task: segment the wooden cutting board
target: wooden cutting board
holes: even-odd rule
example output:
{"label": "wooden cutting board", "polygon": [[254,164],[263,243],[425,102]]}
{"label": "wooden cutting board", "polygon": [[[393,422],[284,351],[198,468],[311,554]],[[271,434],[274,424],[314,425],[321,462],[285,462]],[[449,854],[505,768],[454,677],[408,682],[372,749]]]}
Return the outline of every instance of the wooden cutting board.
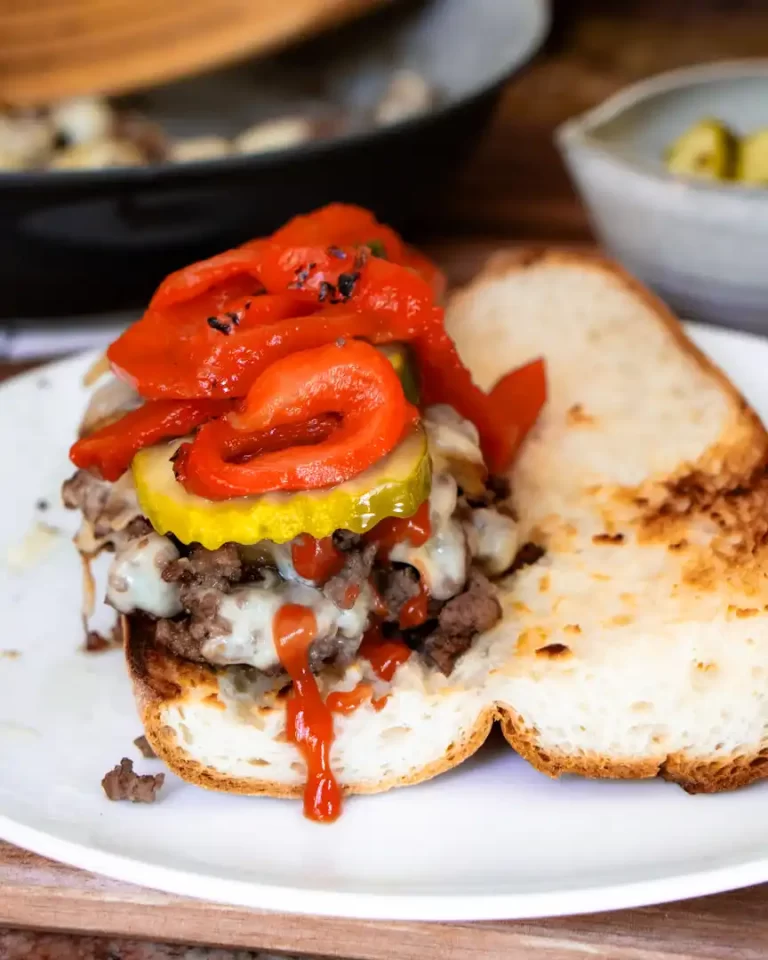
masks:
{"label": "wooden cutting board", "polygon": [[164,941],[270,950],[369,960],[570,960],[754,960],[768,957],[768,885],[730,894],[659,907],[582,917],[526,922],[499,922],[443,924],[390,923],[289,916],[229,907],[164,894],[97,877],[41,858],[0,842],[0,925]]}
{"label": "wooden cutting board", "polygon": [[247,56],[253,56],[308,36],[362,14],[390,0],[168,0],[0,0],[0,101],[22,105],[43,103],[79,94],[123,92],[165,82]]}

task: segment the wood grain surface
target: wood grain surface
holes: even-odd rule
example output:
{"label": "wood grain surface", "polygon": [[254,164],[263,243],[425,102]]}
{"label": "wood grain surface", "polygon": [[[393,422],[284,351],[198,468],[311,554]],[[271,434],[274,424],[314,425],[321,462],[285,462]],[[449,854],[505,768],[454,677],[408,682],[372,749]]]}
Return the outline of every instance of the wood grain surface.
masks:
{"label": "wood grain surface", "polygon": [[262,0],[246,3],[235,0],[78,0],[0,0],[0,101],[27,106],[91,92],[118,93],[163,83],[249,55],[266,52],[371,10],[385,0]]}
{"label": "wood grain surface", "polygon": [[162,894],[100,878],[42,859],[0,842],[0,925],[17,925],[118,936],[374,960],[533,960],[566,960],[588,957],[594,960],[753,960],[768,957],[768,887],[661,907],[546,921],[441,924],[387,923],[287,916],[216,905]]}

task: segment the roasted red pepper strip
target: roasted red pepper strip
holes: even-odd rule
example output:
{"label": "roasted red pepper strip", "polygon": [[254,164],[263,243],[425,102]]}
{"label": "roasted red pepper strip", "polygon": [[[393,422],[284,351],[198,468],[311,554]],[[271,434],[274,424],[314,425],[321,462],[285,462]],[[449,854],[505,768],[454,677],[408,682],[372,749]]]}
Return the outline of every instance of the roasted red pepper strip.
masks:
{"label": "roasted red pepper strip", "polygon": [[410,247],[406,247],[403,259],[399,261],[402,265],[418,274],[431,288],[436,301],[440,303],[444,299],[447,288],[447,279],[445,275],[432,261],[419,251]]}
{"label": "roasted red pepper strip", "polygon": [[[405,248],[399,236],[390,228],[378,223],[369,211],[350,205],[332,204],[310,214],[296,217],[277,231],[268,239],[271,246],[283,249],[301,247],[356,247],[373,243],[382,246],[388,259],[398,262],[405,257]],[[161,284],[152,299],[150,308],[157,310],[194,298],[214,285],[222,283],[244,273],[258,281],[260,277],[260,265],[262,249],[267,238],[263,238],[190,265],[169,275]]]}
{"label": "roasted red pepper strip", "polygon": [[258,246],[259,274],[266,291],[277,295],[288,292],[312,302],[316,309],[327,303],[345,302],[350,298],[361,268],[369,257],[368,251],[338,246],[331,248],[303,245],[287,247],[268,240]]}
{"label": "roasted red pepper strip", "polygon": [[160,310],[172,305],[190,300],[206,292],[212,287],[223,283],[240,274],[247,274],[258,285],[258,274],[257,269],[259,258],[256,248],[243,247],[226,251],[202,261],[197,262],[172,273],[161,283],[150,302],[150,309]]}
{"label": "roasted red pepper strip", "polygon": [[[259,246],[257,270],[273,296],[258,296],[251,276],[235,276],[196,295],[191,299],[160,310],[153,305],[140,321],[127,330],[110,347],[107,354],[116,372],[147,398],[212,396],[218,397],[243,395],[255,378],[270,362],[291,352],[334,341],[338,337],[362,337],[376,343],[413,340],[430,316],[433,295],[429,285],[409,269],[369,256],[364,264],[356,251],[335,248],[344,260],[322,248],[285,248],[269,243]],[[319,309],[318,321],[280,325],[280,321],[303,317]],[[238,325],[230,317],[241,317]]]}
{"label": "roasted red pepper strip", "polygon": [[405,399],[401,384],[389,361],[366,343],[354,342],[330,345],[294,354],[273,364],[256,380],[240,410],[230,418],[229,425],[246,433],[257,433],[295,426],[330,413],[339,418],[337,425],[323,441],[263,453],[241,462],[227,462],[221,440],[221,431],[214,425],[202,428],[176,465],[178,477],[188,491],[215,500],[268,492],[313,489],[338,485],[363,471],[392,450],[416,413]]}
{"label": "roasted red pepper strip", "polygon": [[[248,434],[236,431],[226,419],[214,419],[200,427],[197,433],[198,454],[203,450],[214,451],[213,455],[232,465],[242,464],[255,457],[274,452],[320,443],[329,437],[338,426],[340,417],[332,415],[323,415],[303,423],[289,424],[259,433]],[[177,478],[185,487],[188,483],[187,459],[193,442],[189,441],[179,447],[174,458],[174,471]]]}
{"label": "roasted red pepper strip", "polygon": [[213,417],[220,416],[232,409],[232,401],[212,400],[166,401],[148,402],[141,407],[126,414],[120,419],[76,442],[70,449],[70,458],[76,466],[96,472],[106,480],[115,481],[127,470],[136,452],[144,447],[166,440],[183,436]]}
{"label": "roasted red pepper strip", "polygon": [[334,203],[306,215],[297,216],[273,234],[271,240],[283,246],[371,246],[380,250],[386,258],[399,263],[405,255],[405,248],[401,239],[395,231],[377,221],[373,214],[363,208],[346,204]]}
{"label": "roasted red pepper strip", "polygon": [[[402,264],[373,257],[365,246],[358,247],[369,228],[380,227],[367,211],[341,205],[332,205],[306,217],[296,218],[272,236],[191,267],[187,276],[181,270],[160,287],[149,312],[111,347],[108,355],[115,369],[146,397],[241,397],[264,369],[281,357],[343,338],[361,338],[373,343],[410,342],[419,363],[424,403],[448,402],[477,425],[488,466],[495,471],[505,470],[529,425],[530,417],[511,423],[473,382],[443,326],[443,311],[434,305],[436,289],[441,289],[441,276],[421,255],[404,247],[395,233],[381,235]],[[251,302],[249,317],[238,324],[228,322],[227,317],[244,315],[246,302]],[[270,294],[253,298],[251,290],[259,282]]]}
{"label": "roasted red pepper strip", "polygon": [[[482,450],[489,469],[493,472],[501,472],[509,466],[507,459],[509,444],[510,424],[499,413],[490,397],[474,384],[469,371],[460,359],[454,343],[442,327],[442,323],[436,323],[429,328],[427,333],[412,342],[419,366],[422,401],[425,405],[444,403],[452,405],[460,415],[474,423],[479,432]],[[511,432],[517,436],[517,428],[512,423]]]}
{"label": "roasted red pepper strip", "polygon": [[[499,415],[495,404],[474,383],[444,328],[442,308],[434,307],[432,290],[421,277],[402,266],[371,257],[357,270],[348,271],[349,250],[342,261],[321,248],[297,248],[289,250],[268,244],[261,247],[259,271],[272,296],[253,298],[247,320],[226,336],[209,329],[200,336],[201,316],[188,317],[184,311],[192,313],[196,300],[173,308],[180,314],[175,324],[153,323],[151,312],[110,347],[109,358],[123,375],[141,371],[134,381],[144,396],[239,396],[273,360],[346,337],[364,338],[372,343],[411,342],[418,360],[424,403],[451,403],[460,414],[476,424],[490,470],[498,472],[509,467],[509,451],[519,445],[519,427]],[[201,296],[215,301],[223,295],[213,290]],[[315,306],[323,307],[309,319],[305,315]],[[256,324],[253,319],[263,313],[264,321]],[[339,277],[352,277],[347,287]],[[269,313],[261,307],[261,302],[273,308]],[[291,316],[282,320],[283,310]],[[244,295],[238,290],[238,304]],[[342,297],[346,303],[332,303]]]}
{"label": "roasted red pepper strip", "polygon": [[490,398],[499,419],[517,428],[507,433],[507,445],[502,454],[503,466],[505,470],[513,461],[523,440],[535,423],[547,397],[547,390],[545,364],[541,357],[524,366],[512,371],[501,378],[490,392]]}
{"label": "roasted red pepper strip", "polygon": [[[259,365],[259,358],[270,349],[275,350],[267,362],[279,356],[281,322],[306,316],[315,306],[303,298],[289,293],[278,296],[260,295],[249,278],[241,277],[224,287],[215,287],[193,299],[158,312],[151,309],[110,345],[107,354],[115,372],[148,399],[243,396],[253,378],[266,364]],[[287,324],[286,330],[295,330],[296,322]]]}

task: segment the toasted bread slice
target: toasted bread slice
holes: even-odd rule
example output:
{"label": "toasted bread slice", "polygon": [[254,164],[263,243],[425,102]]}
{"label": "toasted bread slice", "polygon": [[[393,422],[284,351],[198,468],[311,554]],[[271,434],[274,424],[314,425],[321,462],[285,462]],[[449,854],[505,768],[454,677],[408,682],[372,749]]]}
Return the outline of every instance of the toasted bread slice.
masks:
{"label": "toasted bread slice", "polygon": [[449,325],[480,385],[487,386],[516,362],[542,353],[548,364],[549,399],[544,415],[514,469],[513,494],[524,537],[547,551],[536,565],[520,571],[506,590],[507,628],[476,644],[472,656],[489,656],[488,694],[495,702],[507,740],[538,769],[550,774],[573,773],[596,777],[646,777],[660,774],[696,791],[714,791],[746,784],[768,772],[768,437],[759,420],[725,377],[690,342],[665,307],[618,269],[600,260],[552,253],[496,257],[472,286],[454,298]]}
{"label": "toasted bread slice", "polygon": [[[511,477],[523,538],[544,548],[545,555],[501,585],[505,618],[462,657],[448,679],[412,659],[398,669],[387,705],[378,714],[369,704],[338,720],[333,764],[346,793],[373,792],[426,779],[454,766],[481,746],[495,716],[515,750],[549,775],[574,773],[595,777],[668,777],[690,790],[711,791],[743,785],[768,772],[768,510],[768,437],[757,418],[722,374],[698,352],[666,309],[620,270],[600,259],[552,252],[498,256],[471,286],[454,297],[448,312],[448,327],[480,385],[487,387],[508,370],[541,354],[547,359],[550,394],[545,412],[525,445]],[[297,748],[286,740],[282,693],[252,687],[235,691],[228,673],[184,663],[155,645],[151,623],[136,617],[126,624],[128,662],[147,736],[160,756],[185,779],[214,789],[299,797],[305,771]],[[334,682],[333,688],[355,682],[349,675]]]}

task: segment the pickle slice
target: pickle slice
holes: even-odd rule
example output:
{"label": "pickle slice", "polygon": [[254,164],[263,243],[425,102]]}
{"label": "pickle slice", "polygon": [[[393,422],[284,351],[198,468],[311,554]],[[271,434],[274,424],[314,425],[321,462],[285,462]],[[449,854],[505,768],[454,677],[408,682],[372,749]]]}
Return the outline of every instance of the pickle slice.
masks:
{"label": "pickle slice", "polygon": [[679,137],[669,148],[666,159],[667,167],[671,173],[714,179],[725,179],[733,176],[736,158],[736,139],[730,130],[722,123],[715,119],[704,119],[695,124]]}
{"label": "pickle slice", "polygon": [[356,477],[333,488],[289,493],[276,493],[218,501],[213,501],[188,493],[175,477],[170,458],[182,440],[146,448],[133,457],[132,470],[140,507],[158,534],[172,533],[183,543],[197,542],[208,549],[216,549],[228,541],[251,545],[265,539],[281,544],[304,532],[321,539],[342,528],[361,534],[387,516],[411,516],[429,496],[431,484],[431,465],[425,430],[419,425],[388,455]]}
{"label": "pickle slice", "polygon": [[408,401],[418,407],[420,400],[420,394],[417,370],[409,347],[405,344],[399,343],[384,344],[377,349],[388,358],[402,384],[404,393]]}
{"label": "pickle slice", "polygon": [[739,149],[736,178],[739,182],[758,185],[768,185],[768,129],[763,128],[742,139]]}

